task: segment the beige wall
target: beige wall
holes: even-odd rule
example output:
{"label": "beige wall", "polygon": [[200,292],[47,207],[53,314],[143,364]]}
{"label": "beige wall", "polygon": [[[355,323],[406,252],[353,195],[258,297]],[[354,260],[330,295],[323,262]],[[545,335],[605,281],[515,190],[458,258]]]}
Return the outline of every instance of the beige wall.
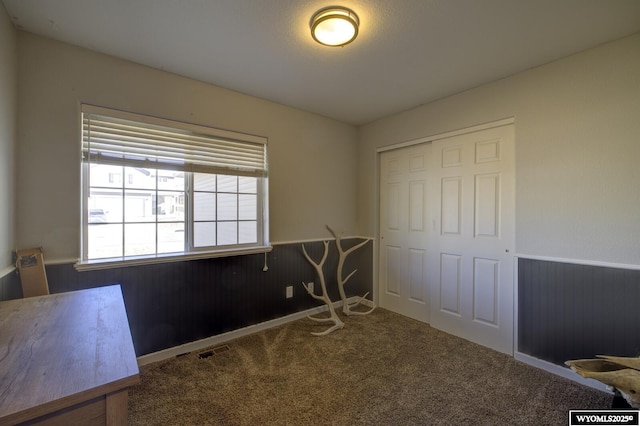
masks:
{"label": "beige wall", "polygon": [[14,172],[15,147],[17,142],[17,60],[17,37],[16,32],[3,6],[0,3],[0,272],[6,267],[12,264],[12,257],[11,252],[14,248],[14,230],[15,185]]}
{"label": "beige wall", "polygon": [[135,112],[269,137],[268,151],[270,172],[270,230],[272,242],[327,238],[326,223],[350,236],[356,232],[356,128],[336,121],[157,70],[23,32],[18,32],[19,99],[18,120],[19,136],[18,159],[17,243],[22,246],[44,246],[46,260],[61,261],[78,258],[79,254],[80,222],[80,172],[79,103],[83,102]]}
{"label": "beige wall", "polygon": [[[640,34],[635,35],[370,124],[359,129],[315,115],[19,31],[18,36],[18,122],[16,246],[43,246],[50,260],[66,260],[78,257],[80,217],[78,103],[84,102],[261,135],[269,137],[271,238],[274,243],[326,237],[325,223],[350,235],[376,235],[376,148],[509,117],[516,117],[516,213],[517,253],[522,254],[632,264],[640,264],[640,193],[637,189],[640,172]],[[0,256],[11,249],[11,209],[0,209]],[[12,150],[10,120],[0,133],[0,149]],[[11,65],[13,44],[2,36],[0,56]],[[12,73],[2,66],[0,87],[11,89]],[[16,36],[5,16],[1,16],[0,31]],[[3,197],[13,197],[13,186],[1,182]],[[2,99],[0,107],[9,110],[1,118],[12,117],[11,103]],[[11,175],[11,162],[4,157],[3,173]]]}
{"label": "beige wall", "polygon": [[515,117],[516,143],[516,223],[517,252],[521,254],[640,265],[640,34],[631,36],[457,95],[366,125],[359,129],[358,214],[361,235],[374,235],[376,231],[376,148],[510,117]]}

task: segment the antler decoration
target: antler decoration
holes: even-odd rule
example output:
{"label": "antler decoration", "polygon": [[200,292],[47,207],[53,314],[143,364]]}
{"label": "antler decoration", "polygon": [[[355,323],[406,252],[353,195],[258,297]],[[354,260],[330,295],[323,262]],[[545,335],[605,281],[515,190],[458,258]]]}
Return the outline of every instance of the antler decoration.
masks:
{"label": "antler decoration", "polygon": [[308,316],[309,319],[318,322],[331,322],[335,324],[323,332],[316,333],[312,332],[311,334],[317,336],[322,336],[344,327],[344,323],[340,319],[336,313],[327,292],[324,275],[322,268],[326,260],[329,250],[328,248],[329,242],[324,240],[324,253],[319,263],[314,262],[308,254],[305,248],[304,244],[302,244],[302,248],[304,255],[308,262],[314,266],[320,280],[322,295],[317,295],[311,290],[311,286],[302,282],[302,284],[309,295],[318,300],[324,301],[329,310],[330,316],[327,318],[319,318]]}
{"label": "antler decoration", "polygon": [[369,241],[368,239],[352,247],[345,251],[342,247],[340,236],[331,228],[327,225],[326,227],[335,238],[337,247],[339,254],[339,260],[337,268],[337,279],[340,295],[343,302],[343,313],[348,316],[355,315],[366,315],[370,313],[375,309],[375,305],[369,310],[364,312],[360,311],[353,311],[352,309],[364,303],[366,297],[369,293],[368,292],[363,296],[358,298],[356,302],[349,304],[344,290],[344,286],[349,279],[357,272],[357,269],[353,271],[343,279],[343,273],[342,272],[345,260],[348,255],[354,251],[364,246]]}

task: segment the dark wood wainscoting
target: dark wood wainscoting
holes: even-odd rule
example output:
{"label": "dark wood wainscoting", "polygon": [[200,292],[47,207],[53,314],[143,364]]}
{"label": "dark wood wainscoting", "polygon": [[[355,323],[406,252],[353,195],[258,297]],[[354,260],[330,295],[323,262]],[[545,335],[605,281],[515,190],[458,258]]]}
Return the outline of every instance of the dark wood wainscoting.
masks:
{"label": "dark wood wainscoting", "polygon": [[640,270],[574,264],[519,258],[518,266],[518,351],[533,357],[561,365],[567,360],[573,359],[592,358],[599,354],[636,357],[640,355]]}
{"label": "dark wood wainscoting", "polygon": [[16,271],[8,273],[0,278],[0,301],[5,300],[17,299],[22,297],[22,290],[20,281]]}
{"label": "dark wood wainscoting", "polygon": [[[74,269],[73,264],[47,265],[46,270],[51,294],[115,284],[121,285],[135,349],[136,355],[140,356],[274,319],[322,305],[307,294],[300,282],[314,281],[317,293],[320,286],[314,269],[303,256],[300,243],[276,245],[268,255],[268,271],[263,272],[264,254],[197,260],[79,272]],[[372,291],[373,269],[373,245],[371,241],[347,257],[344,269],[345,274],[358,269],[345,287],[349,297]],[[338,259],[335,243],[331,241],[329,256],[324,268],[328,288],[333,301],[340,300],[335,276]],[[0,284],[0,288],[6,287],[0,295],[5,299],[22,297],[19,281],[12,272]],[[310,255],[318,260],[322,257],[323,243],[319,241],[304,244]],[[345,249],[359,243],[362,239],[343,239]],[[294,286],[293,298],[285,299],[286,286]]]}

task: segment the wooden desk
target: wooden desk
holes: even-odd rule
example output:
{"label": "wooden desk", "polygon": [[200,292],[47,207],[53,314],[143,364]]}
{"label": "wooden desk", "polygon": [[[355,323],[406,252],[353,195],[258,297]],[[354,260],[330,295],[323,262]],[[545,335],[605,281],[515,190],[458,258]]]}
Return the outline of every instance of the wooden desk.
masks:
{"label": "wooden desk", "polygon": [[0,302],[0,425],[26,424],[97,425],[127,425],[128,387],[139,382],[139,372],[120,286],[113,286]]}

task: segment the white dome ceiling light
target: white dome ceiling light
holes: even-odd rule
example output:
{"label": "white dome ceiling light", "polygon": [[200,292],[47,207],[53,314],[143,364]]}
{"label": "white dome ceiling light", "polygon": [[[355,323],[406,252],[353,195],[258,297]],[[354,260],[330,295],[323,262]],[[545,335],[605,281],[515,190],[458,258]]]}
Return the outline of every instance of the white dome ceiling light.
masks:
{"label": "white dome ceiling light", "polygon": [[321,9],[312,16],[310,23],[312,37],[319,43],[328,46],[343,46],[353,41],[357,37],[359,26],[359,18],[353,11],[347,8],[338,6],[333,6]]}

